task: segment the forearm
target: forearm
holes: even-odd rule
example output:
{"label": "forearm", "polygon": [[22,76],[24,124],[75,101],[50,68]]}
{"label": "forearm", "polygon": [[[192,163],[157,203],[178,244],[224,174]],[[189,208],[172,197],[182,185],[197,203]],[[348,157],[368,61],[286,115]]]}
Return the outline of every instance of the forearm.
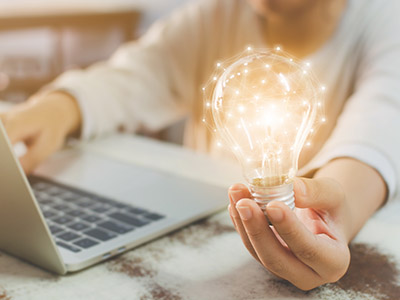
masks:
{"label": "forearm", "polygon": [[319,170],[314,176],[315,178],[326,177],[331,178],[338,182],[342,187],[344,192],[344,202],[343,209],[338,220],[341,222],[340,226],[343,230],[348,242],[350,242],[366,222],[379,207],[383,205],[387,192],[386,184],[380,174],[373,168],[361,162],[351,158],[340,158],[330,162]]}

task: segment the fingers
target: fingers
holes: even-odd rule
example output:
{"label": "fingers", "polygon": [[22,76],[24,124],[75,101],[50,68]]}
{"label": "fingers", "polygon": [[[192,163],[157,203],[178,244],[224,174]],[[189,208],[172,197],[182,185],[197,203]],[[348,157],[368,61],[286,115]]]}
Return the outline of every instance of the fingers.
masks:
{"label": "fingers", "polygon": [[[289,207],[283,203],[275,201],[267,204],[266,211],[269,219],[272,223],[275,229],[288,246],[295,256],[305,264],[309,266],[321,276],[324,278],[329,278],[334,275],[335,277],[335,267],[331,264],[341,260],[334,258],[338,255],[338,245],[325,235],[315,235],[308,230]],[[338,271],[344,270],[345,267],[341,265],[340,266],[336,266]]]}
{"label": "fingers", "polygon": [[339,183],[334,180],[330,178],[317,178],[311,179],[301,178],[296,178],[294,182],[294,186],[295,198],[296,207],[303,208],[326,209],[335,207],[344,199],[344,195],[341,187]]}
{"label": "fingers", "polygon": [[243,199],[238,202],[236,206],[241,218],[241,220],[247,236],[257,255],[264,266],[275,274],[288,280],[297,286],[304,289],[312,288],[304,281],[304,277],[310,282],[320,282],[321,279],[318,274],[300,260],[289,250],[280,243],[269,226],[264,214],[257,204],[253,200],[247,199]]}
{"label": "fingers", "polygon": [[50,144],[45,141],[50,138],[43,134],[38,136],[33,143],[29,145],[26,153],[24,156],[20,157],[20,161],[21,165],[25,172],[25,173],[29,174],[46,158],[51,154],[61,147],[62,143],[56,141],[56,138],[53,138],[53,142]]}
{"label": "fingers", "polygon": [[243,198],[247,198],[250,194],[246,186],[242,184],[234,184],[229,190],[229,196],[230,202],[229,211],[232,221],[244,244],[247,249],[250,253],[256,260],[260,261],[246,233],[239,215],[236,208],[236,203]]}

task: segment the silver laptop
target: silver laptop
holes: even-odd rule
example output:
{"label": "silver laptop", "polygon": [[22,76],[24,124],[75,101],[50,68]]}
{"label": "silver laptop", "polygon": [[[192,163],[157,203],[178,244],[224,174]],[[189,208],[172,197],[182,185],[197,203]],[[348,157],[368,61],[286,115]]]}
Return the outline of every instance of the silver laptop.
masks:
{"label": "silver laptop", "polygon": [[41,169],[48,170],[27,178],[20,165],[6,134],[3,126],[0,121],[0,249],[52,272],[62,274],[80,270],[109,258],[220,210],[227,206],[227,191],[223,188],[145,167],[116,161],[99,154],[77,149],[64,151],[60,158],[50,160],[51,165]]}

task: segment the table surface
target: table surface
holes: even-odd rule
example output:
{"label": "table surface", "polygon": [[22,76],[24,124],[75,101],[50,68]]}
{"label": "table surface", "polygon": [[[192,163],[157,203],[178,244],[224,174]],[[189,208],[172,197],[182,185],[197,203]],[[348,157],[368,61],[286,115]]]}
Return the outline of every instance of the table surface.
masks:
{"label": "table surface", "polygon": [[[344,299],[400,299],[400,284],[399,280],[400,260],[400,201],[396,200],[388,204],[370,219],[351,245],[352,253],[352,263],[346,276],[337,283],[327,285],[308,292],[302,292],[284,281],[276,278],[267,272],[248,254],[231,224],[228,213],[224,211],[209,218],[196,223],[102,263],[80,272],[64,276],[54,275],[6,254],[0,252],[0,300],[19,299],[172,299]],[[226,186],[237,179],[238,168],[228,163],[218,163],[207,157],[176,146],[127,135],[116,135],[92,143],[80,146],[127,163],[138,163],[143,164]],[[178,161],[181,168],[175,168]]]}

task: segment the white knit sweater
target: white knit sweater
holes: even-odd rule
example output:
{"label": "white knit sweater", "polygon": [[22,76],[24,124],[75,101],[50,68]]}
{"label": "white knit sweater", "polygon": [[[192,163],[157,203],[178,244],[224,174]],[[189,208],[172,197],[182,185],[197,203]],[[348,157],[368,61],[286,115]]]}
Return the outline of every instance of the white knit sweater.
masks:
{"label": "white knit sweater", "polygon": [[[82,139],[88,139],[123,128],[129,131],[136,131],[141,128],[158,130],[186,117],[185,145],[198,150],[207,150],[218,156],[218,151],[207,139],[207,130],[195,116],[195,111],[202,107],[201,87],[208,80],[217,61],[226,59],[244,50],[245,46],[264,47],[270,46],[264,38],[260,19],[245,0],[202,0],[190,4],[173,14],[168,18],[157,23],[140,39],[122,46],[108,61],[99,63],[86,70],[69,71],[61,76],[50,86],[50,90],[62,89],[75,96],[79,103],[83,119]],[[335,157],[352,157],[368,164],[379,171],[387,183],[392,198],[399,185],[400,159],[400,2],[395,0],[348,0],[347,7],[335,32],[321,48],[307,58],[319,79],[327,88],[326,108],[327,122],[317,132],[312,146],[303,150],[300,162],[303,171],[319,167]]]}

